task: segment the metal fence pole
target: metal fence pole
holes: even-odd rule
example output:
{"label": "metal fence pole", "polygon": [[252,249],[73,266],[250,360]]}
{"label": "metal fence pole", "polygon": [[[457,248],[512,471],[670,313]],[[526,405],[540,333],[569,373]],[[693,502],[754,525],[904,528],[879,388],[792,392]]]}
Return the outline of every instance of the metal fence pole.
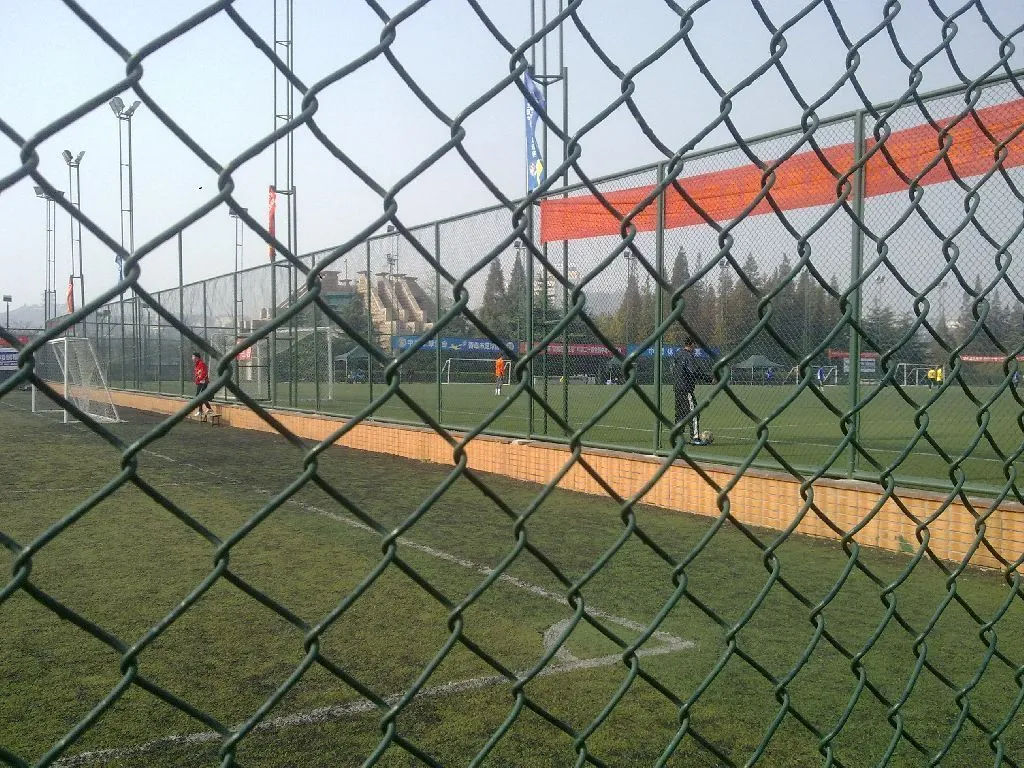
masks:
{"label": "metal fence pole", "polygon": [[[178,301],[179,319],[184,320],[183,271],[183,238],[182,233],[180,230],[177,237],[178,249]],[[186,371],[185,358],[186,352],[184,344],[184,339],[179,335],[179,374],[181,391],[181,395],[184,396],[186,391],[185,382],[185,369]]]}
{"label": "metal fence pole", "polygon": [[[437,418],[439,423],[444,424],[443,413],[443,389],[441,380],[442,352],[441,336],[444,332],[442,328],[435,339],[435,377],[437,392]],[[435,327],[441,316],[441,292],[440,271],[435,269]],[[440,223],[435,223],[434,228],[434,253],[439,265],[442,263],[441,256]]]}
{"label": "metal fence pole", "polygon": [[[526,315],[527,351],[532,353],[535,339],[534,332],[534,288],[533,249],[527,249],[526,268],[527,280]],[[527,435],[532,437],[534,433],[535,405],[532,394],[527,401]],[[533,242],[533,226],[534,208],[531,204],[528,210],[527,239],[532,248]],[[533,389],[535,382],[536,358],[531,358],[528,367],[529,386]]]}
{"label": "metal fence pole", "polygon": [[[371,267],[370,241],[367,239],[366,246],[366,321],[367,319],[366,334],[367,338],[372,344],[375,337],[372,310],[372,295],[373,289],[370,269]],[[369,387],[368,403],[373,401],[373,357],[367,354],[367,380]]]}
{"label": "metal fence pole", "polygon": [[[865,193],[864,172],[861,166],[853,176],[854,192],[854,210],[855,216],[851,247],[851,285],[857,286],[851,293],[853,319],[859,328],[861,322],[862,286],[858,284],[863,269],[863,229],[862,225],[865,205]],[[849,399],[851,410],[858,406],[860,399],[860,335],[852,327],[850,331],[848,361],[850,366]],[[854,117],[854,165],[862,162],[865,150],[865,132],[866,112],[860,110]],[[860,437],[860,412],[853,412],[850,427],[854,442],[858,444]],[[849,474],[851,478],[856,474],[858,464],[856,447],[850,446]]]}
{"label": "metal fence pole", "polygon": [[122,292],[119,302],[120,326],[121,358],[120,364],[122,384],[122,389],[127,389],[126,351],[125,326],[124,297]]}
{"label": "metal fence pole", "polygon": [[[654,348],[654,400],[656,407],[653,435],[653,449],[656,453],[661,448],[662,377],[663,355],[663,334],[659,334]],[[657,199],[657,206],[655,234],[655,248],[656,270],[660,279],[664,277],[665,200],[667,194],[663,189]],[[659,283],[655,298],[655,313],[654,322],[656,328],[664,321],[664,292]],[[659,163],[656,172],[657,184],[659,188],[664,181],[666,168],[664,164]]]}
{"label": "metal fence pole", "polygon": [[209,345],[208,317],[208,290],[207,292],[208,281],[201,282],[202,288],[203,325],[203,339],[206,344]]}
{"label": "metal fence pole", "polygon": [[[269,387],[270,402],[277,406],[277,379],[276,372],[277,350],[277,329],[275,328],[269,335],[269,352],[267,364],[267,372]],[[270,284],[271,304],[268,314],[268,322],[273,323],[277,318],[277,279],[276,252],[272,252],[270,267]]]}

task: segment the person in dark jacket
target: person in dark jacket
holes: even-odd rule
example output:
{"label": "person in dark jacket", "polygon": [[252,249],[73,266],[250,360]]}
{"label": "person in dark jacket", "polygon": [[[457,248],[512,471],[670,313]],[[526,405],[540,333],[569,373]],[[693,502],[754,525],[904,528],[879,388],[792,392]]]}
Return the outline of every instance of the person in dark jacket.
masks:
{"label": "person in dark jacket", "polygon": [[685,338],[683,348],[675,360],[675,379],[674,384],[675,418],[677,424],[682,422],[686,415],[692,413],[689,419],[690,442],[696,446],[706,445],[701,436],[695,389],[698,382],[701,378],[701,370],[694,354],[695,350],[695,344],[691,338]]}

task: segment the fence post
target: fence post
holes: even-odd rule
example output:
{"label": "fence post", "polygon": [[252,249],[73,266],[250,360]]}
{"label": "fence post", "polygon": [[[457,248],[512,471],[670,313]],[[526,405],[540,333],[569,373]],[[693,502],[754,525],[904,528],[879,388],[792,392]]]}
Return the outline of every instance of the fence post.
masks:
{"label": "fence post", "polygon": [[[275,327],[268,336],[269,350],[267,368],[270,401],[273,406],[277,405],[276,363],[277,355],[277,331]],[[276,254],[272,247],[270,266],[270,293],[271,297],[269,313],[269,321],[272,325],[276,321],[277,309],[277,298],[276,283],[277,267],[275,262]]]}
{"label": "fence post", "polygon": [[[441,379],[442,356],[441,343],[441,335],[444,330],[438,330],[438,334],[435,338],[435,378],[437,390],[437,421],[444,426],[443,413],[443,389]],[[441,293],[440,270],[435,268],[435,330],[441,315]],[[442,263],[441,256],[440,223],[434,223],[434,254],[440,267]]]}
{"label": "fence post", "polygon": [[[314,302],[311,306],[312,312],[312,331],[313,343],[312,347],[314,383],[314,411],[320,411],[321,400],[319,370],[318,321],[318,306]],[[328,363],[333,364],[329,359],[330,353],[330,344],[327,344],[328,356]]]}
{"label": "fence post", "polygon": [[[182,231],[179,231],[177,236],[178,246],[178,320],[184,323],[183,271],[183,238]],[[183,339],[179,331],[178,337],[179,339],[179,372],[181,395],[184,396],[186,391],[185,382],[185,359],[186,351]]]}
{"label": "fence post", "polygon": [[[370,240],[366,240],[366,302],[367,338],[372,344],[374,340],[374,334],[372,310],[372,295],[373,289],[370,268]],[[373,401],[373,356],[367,353],[367,380],[369,387],[368,403]]]}
{"label": "fence post", "polygon": [[[527,296],[526,300],[527,308],[526,326],[527,340],[527,352],[532,353],[535,339],[534,334],[534,277],[532,248],[533,244],[533,205],[528,207],[528,217],[526,237],[531,247],[527,249],[527,261],[526,265],[527,281]],[[527,400],[527,436],[532,437],[534,433],[535,404],[532,394]],[[535,382],[536,358],[531,358],[528,367],[529,386],[533,389]]]}
{"label": "fence post", "polygon": [[163,393],[162,382],[162,329],[161,316],[157,313],[156,324],[157,348],[157,362],[156,379],[157,385],[156,389],[158,393]]}
{"label": "fence post", "polygon": [[[855,214],[851,248],[851,285],[857,285],[851,294],[854,323],[859,327],[861,323],[861,307],[862,287],[859,283],[863,264],[863,234],[862,223],[864,214],[865,182],[864,168],[860,167],[853,176],[854,212]],[[856,330],[851,327],[848,349],[850,370],[849,391],[851,411],[858,406],[860,398],[860,338]],[[862,110],[857,112],[854,118],[854,164],[862,163],[865,146],[865,127],[866,113]],[[860,442],[860,413],[854,411],[850,428],[854,443]],[[857,470],[857,448],[851,445],[848,475],[853,478]]]}
{"label": "fence post", "polygon": [[[663,342],[664,332],[657,337],[654,352],[654,382],[656,411],[653,435],[653,449],[655,453],[661,448],[662,377],[663,357]],[[659,278],[664,278],[665,195],[665,190],[661,189],[657,199],[655,242],[656,271]],[[655,313],[654,322],[656,328],[664,321],[664,291],[659,283],[655,299]],[[658,163],[656,170],[657,185],[659,190],[664,181],[666,166],[662,163]]]}
{"label": "fence post", "polygon": [[205,280],[201,282],[202,288],[203,325],[203,339],[207,346],[210,344],[208,326],[208,294],[207,289],[208,281]]}
{"label": "fence post", "polygon": [[119,297],[120,335],[121,357],[120,365],[121,371],[122,389],[127,389],[127,379],[126,362],[127,358],[126,349],[125,326],[124,297],[123,293]]}

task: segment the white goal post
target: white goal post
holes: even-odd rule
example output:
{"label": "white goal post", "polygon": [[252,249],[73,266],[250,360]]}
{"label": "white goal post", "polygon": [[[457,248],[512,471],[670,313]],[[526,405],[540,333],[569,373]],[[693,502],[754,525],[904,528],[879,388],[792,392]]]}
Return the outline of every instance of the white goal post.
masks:
{"label": "white goal post", "polygon": [[[461,358],[453,357],[445,360],[441,369],[441,381],[446,384],[463,383],[495,383],[495,358]],[[503,384],[511,384],[511,377],[512,365],[510,360],[506,359],[506,364],[502,380]]]}
{"label": "white goal post", "polygon": [[909,363],[903,362],[897,364],[896,369],[897,379],[902,378],[901,382],[902,386],[915,385],[924,385],[928,383],[927,373],[929,369],[935,367],[917,363]]}
{"label": "white goal post", "polygon": [[[820,385],[834,385],[838,383],[838,366],[834,365],[826,365],[813,368],[812,374],[812,380]],[[783,383],[797,383],[801,380],[798,367],[793,367],[787,373],[783,379]]]}
{"label": "white goal post", "polygon": [[[116,422],[121,421],[91,342],[88,338],[62,337],[48,342],[37,364],[37,371],[42,378],[53,385],[68,400],[72,402],[83,412],[100,422]],[[48,399],[37,396],[37,389],[32,387],[32,411],[37,413],[54,412],[63,412],[64,424],[74,420],[67,410],[45,407],[52,404]]]}

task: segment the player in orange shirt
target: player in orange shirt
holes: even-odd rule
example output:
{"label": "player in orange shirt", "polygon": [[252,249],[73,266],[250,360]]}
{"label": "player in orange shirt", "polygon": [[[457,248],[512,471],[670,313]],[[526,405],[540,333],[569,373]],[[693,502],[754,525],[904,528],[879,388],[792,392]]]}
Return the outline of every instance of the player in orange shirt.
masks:
{"label": "player in orange shirt", "polygon": [[506,369],[506,360],[499,356],[495,362],[495,395],[501,395],[502,387]]}

